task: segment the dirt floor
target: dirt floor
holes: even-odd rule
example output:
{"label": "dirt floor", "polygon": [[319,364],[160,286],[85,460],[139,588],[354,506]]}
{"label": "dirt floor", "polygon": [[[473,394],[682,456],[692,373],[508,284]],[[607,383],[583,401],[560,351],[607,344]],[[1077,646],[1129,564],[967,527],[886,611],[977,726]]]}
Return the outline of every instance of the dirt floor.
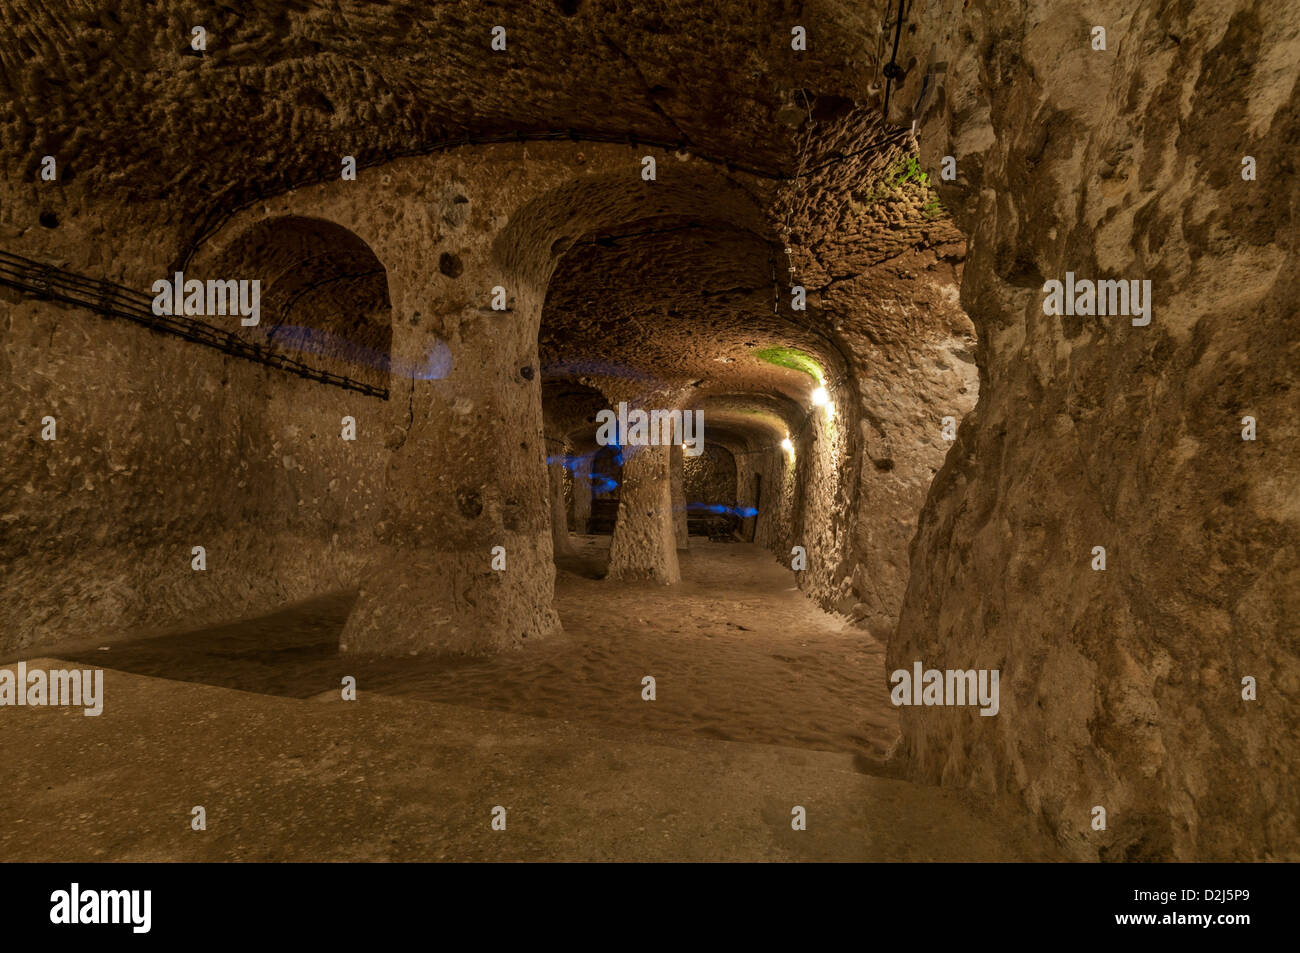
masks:
{"label": "dirt floor", "polygon": [[[884,758],[897,733],[879,642],[810,604],[770,554],[753,546],[692,539],[681,585],[665,588],[601,580],[609,537],[577,537],[578,555],[562,562],[555,597],[566,635],[492,658],[362,660],[337,656],[337,638],[353,597],[345,593],[256,619],[190,632],[89,645],[59,654],[64,661],[107,669],[104,715],[86,719],[79,709],[0,708],[0,746],[10,767],[0,793],[0,856],[9,859],[372,860],[387,859],[978,860],[1055,859],[1055,852],[1008,808],[892,778]],[[358,701],[339,698],[344,675],[358,679]],[[207,831],[191,831],[191,808],[206,808]],[[795,805],[807,809],[807,831],[790,828]],[[506,831],[491,829],[492,808],[506,807]],[[656,678],[656,700],[641,699],[645,675]],[[30,660],[29,667],[69,667],[53,660]]]}

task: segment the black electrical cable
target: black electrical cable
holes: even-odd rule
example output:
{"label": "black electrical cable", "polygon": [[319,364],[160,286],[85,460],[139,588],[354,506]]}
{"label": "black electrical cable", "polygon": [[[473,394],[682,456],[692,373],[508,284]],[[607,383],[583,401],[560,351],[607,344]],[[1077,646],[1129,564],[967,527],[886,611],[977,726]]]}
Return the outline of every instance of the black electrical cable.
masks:
{"label": "black electrical cable", "polygon": [[901,79],[904,74],[896,63],[904,12],[904,0],[899,0],[894,42],[890,62],[883,68],[883,73],[886,78],[886,85],[882,115],[884,121],[888,122],[888,108],[892,81],[896,78]]}
{"label": "black electrical cable", "polygon": [[218,350],[235,357],[269,366],[317,382],[388,400],[389,389],[314,367],[266,346],[184,315],[155,315],[150,296],[127,287],[64,270],[0,250],[0,284],[40,298],[86,308],[108,318],[122,318],[163,333]]}

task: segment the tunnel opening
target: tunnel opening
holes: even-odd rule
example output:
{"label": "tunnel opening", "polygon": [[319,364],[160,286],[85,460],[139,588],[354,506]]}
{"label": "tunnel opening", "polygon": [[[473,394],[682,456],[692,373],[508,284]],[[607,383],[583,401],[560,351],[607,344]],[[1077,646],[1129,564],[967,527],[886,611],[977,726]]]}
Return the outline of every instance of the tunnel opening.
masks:
{"label": "tunnel opening", "polygon": [[752,508],[741,508],[738,497],[738,474],[735,457],[726,447],[718,443],[706,442],[702,453],[696,456],[687,456],[684,461],[684,487],[689,535],[701,536],[717,540],[731,540],[737,538],[743,520]]}
{"label": "tunnel opening", "polygon": [[[632,469],[647,471],[641,479],[624,470],[619,482],[646,502],[592,502],[597,528],[608,526],[601,509],[616,510],[611,558],[618,563],[621,519],[629,513],[635,521],[623,531],[637,542],[622,552],[654,552],[647,565],[629,569],[669,581],[677,579],[671,549],[686,550],[692,518],[699,533],[735,537],[745,519],[753,539],[768,525],[762,544],[775,550],[802,521],[825,520],[829,507],[814,517],[785,510],[797,504],[782,441],[791,437],[813,440],[812,429],[838,432],[820,466],[837,467],[850,452],[847,438],[859,413],[855,402],[846,400],[838,410],[817,399],[830,385],[841,399],[848,368],[843,355],[812,314],[799,313],[792,293],[775,278],[787,266],[773,233],[748,196],[710,182],[695,171],[698,193],[679,185],[649,192],[629,191],[625,184],[580,183],[558,191],[511,223],[527,229],[530,212],[545,238],[520,238],[520,244],[547,250],[548,257],[532,266],[544,295],[538,344],[544,374],[578,381],[603,395],[607,411],[680,414],[681,439],[676,446],[624,448]],[[791,491],[769,497],[774,512],[764,519],[749,488],[741,492],[735,470],[728,490],[716,499],[692,500],[683,491],[685,464],[709,443],[723,441],[754,460],[744,479],[753,487],[753,473],[773,461],[772,474]],[[701,445],[691,448],[687,422],[703,421]],[[601,213],[583,222],[583,208],[589,204]],[[803,362],[772,359],[773,354],[802,356]],[[554,237],[560,221],[565,223],[563,239]]]}
{"label": "tunnel opening", "polygon": [[259,280],[261,292],[261,319],[259,325],[246,329],[247,336],[264,341],[273,348],[338,373],[378,386],[389,387],[392,368],[392,312],[386,269],[369,245],[350,229],[329,220],[291,214],[256,222],[218,246],[202,249],[191,266],[191,272],[223,280]]}
{"label": "tunnel opening", "polygon": [[585,491],[589,496],[589,514],[586,533],[590,534],[612,536],[617,522],[619,495],[622,473],[622,452],[616,447],[601,447],[594,451],[590,481]]}
{"label": "tunnel opening", "polygon": [[602,447],[595,442],[596,417],[605,399],[596,389],[576,382],[554,368],[543,365],[542,400],[543,427],[547,449],[546,463],[548,471],[553,552],[556,559],[573,554],[570,535],[612,535],[622,465],[615,448]]}

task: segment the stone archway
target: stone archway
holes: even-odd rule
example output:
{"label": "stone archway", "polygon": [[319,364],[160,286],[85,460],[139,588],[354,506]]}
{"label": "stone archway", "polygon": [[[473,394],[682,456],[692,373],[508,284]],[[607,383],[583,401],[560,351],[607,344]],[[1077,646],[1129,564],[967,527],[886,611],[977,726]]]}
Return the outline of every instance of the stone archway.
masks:
{"label": "stone archway", "polygon": [[247,227],[210,254],[199,254],[190,272],[219,278],[258,279],[261,290],[261,322],[247,333],[280,350],[355,379],[387,388],[392,364],[392,316],[387,270],[368,244],[354,232],[330,220],[300,215],[284,215],[264,219]]}

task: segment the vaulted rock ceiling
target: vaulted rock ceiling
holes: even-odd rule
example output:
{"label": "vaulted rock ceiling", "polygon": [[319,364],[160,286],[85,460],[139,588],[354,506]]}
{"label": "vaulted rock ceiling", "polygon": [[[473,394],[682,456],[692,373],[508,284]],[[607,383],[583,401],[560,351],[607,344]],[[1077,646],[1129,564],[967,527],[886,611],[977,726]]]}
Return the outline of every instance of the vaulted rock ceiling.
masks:
{"label": "vaulted rock ceiling", "polygon": [[[111,3],[8,3],[5,37],[0,44],[0,127],[7,166],[34,174],[42,153],[70,158],[66,177],[126,198],[167,197],[191,210],[337,172],[340,154],[354,154],[362,164],[459,140],[555,132],[675,144],[770,176],[794,172],[791,135],[810,114],[830,116],[855,104],[878,105],[882,49],[879,3],[728,3],[692,0],[644,4],[617,0],[538,0],[532,3],[286,2],[269,9],[257,4],[148,2],[129,15]],[[807,51],[791,50],[791,29],[798,24],[808,32]],[[206,52],[191,50],[191,29],[206,29]],[[491,49],[493,26],[506,28],[506,50]]]}

